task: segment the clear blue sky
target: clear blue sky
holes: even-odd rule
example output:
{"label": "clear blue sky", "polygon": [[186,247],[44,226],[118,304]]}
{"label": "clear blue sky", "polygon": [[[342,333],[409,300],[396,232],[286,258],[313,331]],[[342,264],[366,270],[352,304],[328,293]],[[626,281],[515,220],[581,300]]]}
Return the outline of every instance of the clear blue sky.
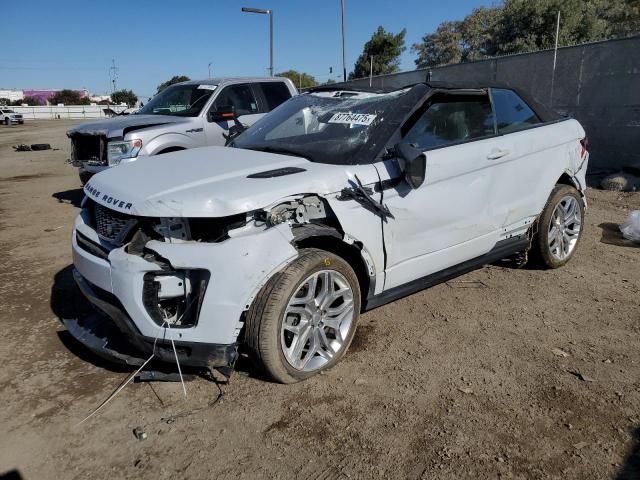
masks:
{"label": "clear blue sky", "polygon": [[[329,67],[333,65],[334,77],[341,73],[341,31],[340,0],[159,0],[149,1],[119,0],[103,1],[69,0],[0,0],[0,17],[2,21],[2,46],[0,50],[0,88],[86,88],[97,95],[110,91],[109,68],[113,57],[118,68],[118,88],[129,88],[143,97],[153,94],[158,84],[176,74],[183,74],[195,79],[208,77],[208,63],[212,62],[213,76],[266,75],[268,64],[268,16],[242,13],[241,6],[274,9],[274,62],[276,72],[291,69],[306,71],[322,81],[328,78]],[[392,32],[407,28],[407,51],[402,55],[401,69],[414,69],[413,56],[409,47],[444,20],[461,19],[476,6],[492,4],[492,0],[346,0],[346,36],[347,72],[351,69],[364,44],[379,25]]]}

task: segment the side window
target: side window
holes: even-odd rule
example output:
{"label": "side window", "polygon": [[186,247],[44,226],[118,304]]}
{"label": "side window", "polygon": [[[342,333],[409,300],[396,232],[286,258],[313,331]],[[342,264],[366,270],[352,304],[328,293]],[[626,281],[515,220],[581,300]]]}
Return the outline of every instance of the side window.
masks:
{"label": "side window", "polygon": [[226,106],[234,106],[237,115],[243,115],[259,113],[257,103],[250,86],[246,84],[239,84],[237,85],[231,85],[224,88],[215,100],[212,108],[215,109]]}
{"label": "side window", "polygon": [[535,113],[516,93],[510,90],[500,89],[492,89],[492,93],[494,105],[496,112],[497,123],[499,133],[509,133],[525,129],[541,122]]}
{"label": "side window", "polygon": [[260,85],[266,100],[268,111],[271,111],[290,98],[291,98],[291,94],[285,83],[281,82],[261,82]]}
{"label": "side window", "polygon": [[490,101],[488,96],[474,96],[464,97],[450,96],[446,97],[434,98],[426,110],[409,129],[403,137],[403,141],[413,144],[422,150],[426,150],[460,142],[486,137],[494,134],[494,119]]}

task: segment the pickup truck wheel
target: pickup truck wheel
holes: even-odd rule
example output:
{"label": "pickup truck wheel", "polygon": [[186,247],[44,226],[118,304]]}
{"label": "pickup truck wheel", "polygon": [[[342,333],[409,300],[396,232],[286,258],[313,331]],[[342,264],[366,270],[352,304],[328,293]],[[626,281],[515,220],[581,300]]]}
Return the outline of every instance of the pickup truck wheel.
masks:
{"label": "pickup truck wheel", "polygon": [[355,272],[342,258],[320,249],[301,249],[297,259],[271,278],[256,297],[248,312],[245,339],[248,346],[269,375],[275,380],[282,383],[294,383],[310,377],[333,366],[343,357],[351,342],[355,332],[361,304],[359,283]]}
{"label": "pickup truck wheel", "polygon": [[557,268],[566,264],[573,257],[582,234],[584,215],[584,205],[580,194],[574,187],[567,185],[556,185],[539,219],[538,230],[532,246],[534,259],[548,268]]}
{"label": "pickup truck wheel", "polygon": [[8,118],[4,118],[6,119],[4,121],[5,125],[9,125],[10,122]]}
{"label": "pickup truck wheel", "polygon": [[83,185],[87,184],[93,175],[93,173],[89,172],[80,171],[79,174],[80,180],[82,185]]}

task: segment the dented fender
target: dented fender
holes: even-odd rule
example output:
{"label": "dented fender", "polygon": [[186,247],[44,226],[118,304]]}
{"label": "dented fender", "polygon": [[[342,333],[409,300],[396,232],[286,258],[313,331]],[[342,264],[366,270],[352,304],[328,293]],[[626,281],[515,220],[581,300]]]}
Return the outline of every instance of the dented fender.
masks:
{"label": "dented fender", "polygon": [[183,331],[185,335],[195,333],[193,339],[181,338],[186,340],[225,344],[234,343],[242,327],[242,313],[248,309],[258,292],[270,278],[296,258],[298,253],[291,243],[293,237],[288,225],[279,225],[251,235],[235,237],[220,243],[204,243],[192,242],[173,244],[153,240],[147,243],[146,247],[169,261],[174,269],[206,269],[211,273],[204,297],[197,327]]}

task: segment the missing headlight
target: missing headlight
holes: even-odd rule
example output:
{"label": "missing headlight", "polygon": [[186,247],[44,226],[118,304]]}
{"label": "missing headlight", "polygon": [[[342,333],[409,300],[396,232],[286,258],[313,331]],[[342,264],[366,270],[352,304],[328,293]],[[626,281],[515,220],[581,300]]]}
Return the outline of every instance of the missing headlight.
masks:
{"label": "missing headlight", "polygon": [[238,214],[224,217],[210,218],[189,218],[189,224],[190,232],[192,240],[196,241],[216,243],[227,239],[229,231],[245,226],[247,223],[247,213]]}
{"label": "missing headlight", "polygon": [[196,325],[210,275],[207,270],[193,269],[195,270],[185,270],[158,272],[152,272],[145,274],[143,288],[143,303],[151,318],[159,325],[169,324],[172,328],[177,327],[192,327]]}

